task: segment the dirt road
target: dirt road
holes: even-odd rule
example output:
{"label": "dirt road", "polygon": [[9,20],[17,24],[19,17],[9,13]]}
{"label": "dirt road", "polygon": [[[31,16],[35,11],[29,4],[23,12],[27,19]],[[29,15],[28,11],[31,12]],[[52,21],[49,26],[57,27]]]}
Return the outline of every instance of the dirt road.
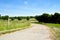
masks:
{"label": "dirt road", "polygon": [[32,24],[32,27],[22,30],[18,31],[8,34],[7,34],[0,36],[0,40],[53,40],[53,35],[52,37],[51,32],[48,27],[47,27],[43,25],[36,24]]}

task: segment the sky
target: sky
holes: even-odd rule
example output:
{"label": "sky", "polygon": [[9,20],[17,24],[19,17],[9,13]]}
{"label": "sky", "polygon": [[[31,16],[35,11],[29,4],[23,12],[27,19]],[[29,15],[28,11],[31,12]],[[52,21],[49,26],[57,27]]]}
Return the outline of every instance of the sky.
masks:
{"label": "sky", "polygon": [[3,15],[16,16],[31,16],[40,15],[44,13],[47,13],[52,14],[56,12],[60,12],[60,0],[0,0],[0,14]]}

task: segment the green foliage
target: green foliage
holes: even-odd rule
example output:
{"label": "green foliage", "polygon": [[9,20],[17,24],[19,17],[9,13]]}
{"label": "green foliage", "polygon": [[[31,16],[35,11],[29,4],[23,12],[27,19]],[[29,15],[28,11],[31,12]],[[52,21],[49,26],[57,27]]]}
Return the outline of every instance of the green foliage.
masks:
{"label": "green foliage", "polygon": [[29,17],[25,18],[28,20],[31,18]]}
{"label": "green foliage", "polygon": [[11,20],[14,20],[14,17],[10,17]]}
{"label": "green foliage", "polygon": [[21,17],[17,17],[18,20],[21,20]]}
{"label": "green foliage", "polygon": [[42,14],[43,15],[35,16],[35,18],[40,22],[51,23],[60,23],[60,14],[56,12],[54,15],[50,15],[46,13]]}
{"label": "green foliage", "polygon": [[0,16],[0,19],[7,20],[8,20],[9,16],[7,15],[5,16]]}
{"label": "green foliage", "polygon": [[11,19],[12,20],[18,19],[19,20],[25,19],[28,20],[31,18],[34,18],[34,16],[21,16],[9,17],[8,15],[2,16],[0,14],[0,19],[5,20]]}

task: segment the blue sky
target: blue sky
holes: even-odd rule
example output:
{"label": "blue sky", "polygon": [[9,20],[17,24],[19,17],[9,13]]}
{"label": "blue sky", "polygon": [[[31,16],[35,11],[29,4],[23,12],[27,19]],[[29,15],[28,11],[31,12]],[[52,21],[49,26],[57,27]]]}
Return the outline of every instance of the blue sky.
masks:
{"label": "blue sky", "polygon": [[0,14],[3,15],[16,16],[28,16],[41,15],[42,13],[46,13],[53,14],[55,12],[60,12],[60,0],[0,0]]}

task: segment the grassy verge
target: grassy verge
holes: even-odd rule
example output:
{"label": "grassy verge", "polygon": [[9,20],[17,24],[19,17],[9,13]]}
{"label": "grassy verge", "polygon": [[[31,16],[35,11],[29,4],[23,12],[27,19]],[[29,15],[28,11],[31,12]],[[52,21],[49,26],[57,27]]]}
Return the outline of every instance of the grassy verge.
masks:
{"label": "grassy verge", "polygon": [[55,38],[56,40],[60,40],[60,24],[49,23],[45,23],[41,22],[40,23],[38,22],[33,22],[36,23],[46,25],[50,27],[54,32]]}
{"label": "grassy verge", "polygon": [[15,31],[22,29],[24,29],[30,26],[30,22],[26,20],[22,20],[18,21],[19,20],[10,21],[9,24],[7,20],[0,20],[0,36],[2,34],[9,33]]}

